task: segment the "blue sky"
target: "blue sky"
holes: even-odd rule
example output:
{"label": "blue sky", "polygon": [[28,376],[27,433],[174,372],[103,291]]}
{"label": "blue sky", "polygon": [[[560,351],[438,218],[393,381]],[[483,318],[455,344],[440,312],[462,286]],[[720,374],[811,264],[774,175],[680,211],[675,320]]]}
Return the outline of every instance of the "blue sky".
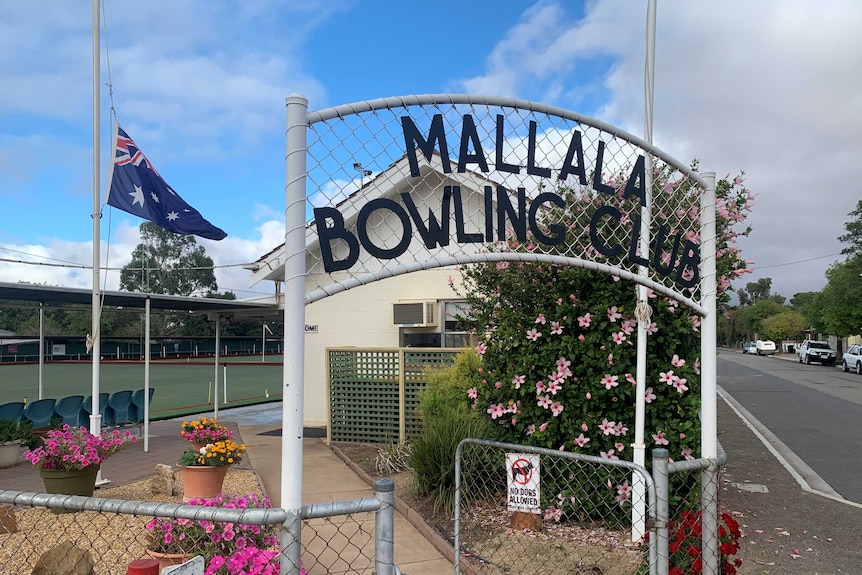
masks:
{"label": "blue sky", "polygon": [[[378,97],[445,92],[511,96],[558,105],[643,135],[643,83],[646,0],[560,1],[387,2],[382,0],[213,2],[159,0],[136,4],[107,0],[105,9],[114,103],[121,124],[175,190],[229,236],[221,242],[199,240],[220,267],[254,260],[283,240],[285,97],[295,92],[307,96],[311,110]],[[755,231],[742,244],[745,258],[756,261],[755,272],[741,282],[771,276],[774,290],[786,296],[825,286],[824,269],[837,258],[844,223],[860,197],[862,106],[857,96],[862,90],[862,41],[853,26],[862,19],[862,7],[855,1],[733,0],[717,3],[658,0],[654,142],[684,163],[699,157],[702,168],[724,174],[745,170],[747,186],[758,196],[750,222]],[[38,3],[0,2],[0,185],[3,216],[0,231],[0,259],[90,264],[92,225],[91,13],[89,1],[48,0]],[[138,241],[136,218],[106,207],[102,221],[102,247],[110,245],[110,266],[122,266]],[[88,270],[0,263],[0,281],[30,281],[89,288]],[[107,61],[102,35],[102,196],[106,185],[110,136]],[[247,272],[225,266],[217,272],[220,286],[248,298]],[[108,274],[108,288],[117,288],[118,274]]]}

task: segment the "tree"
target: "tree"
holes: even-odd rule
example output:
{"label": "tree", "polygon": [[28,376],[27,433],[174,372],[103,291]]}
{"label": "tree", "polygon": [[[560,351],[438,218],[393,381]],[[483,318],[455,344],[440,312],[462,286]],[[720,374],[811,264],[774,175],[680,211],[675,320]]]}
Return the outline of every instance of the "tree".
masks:
{"label": "tree", "polygon": [[802,333],[806,327],[804,318],[798,311],[788,310],[766,318],[761,323],[764,336],[772,340],[779,341],[789,339],[797,339]]}
{"label": "tree", "polygon": [[218,288],[214,272],[214,263],[202,246],[198,246],[193,235],[179,235],[164,229],[151,222],[145,222],[140,225],[142,242],[133,250],[131,260],[121,271],[120,286],[121,290],[159,294],[182,295],[186,296],[217,292]]}
{"label": "tree", "polygon": [[853,256],[862,255],[862,200],[859,200],[855,209],[847,215],[854,219],[845,223],[844,227],[847,233],[839,237],[838,240],[849,245],[842,250],[842,254],[847,254]]}
{"label": "tree", "polygon": [[743,313],[748,324],[750,336],[757,334],[762,340],[764,332],[764,328],[763,321],[772,316],[778,315],[786,310],[785,307],[771,299],[764,299],[743,309]]}
{"label": "tree", "polygon": [[744,289],[737,292],[741,307],[746,307],[754,304],[760,301],[767,300],[772,300],[780,305],[784,304],[786,298],[778,294],[771,294],[771,278],[762,278],[754,282],[749,282]]}
{"label": "tree", "polygon": [[821,311],[826,332],[838,336],[845,336],[854,335],[862,332],[862,307],[858,302],[862,301],[862,254],[850,258],[844,262],[836,262],[826,271],[827,283],[822,292],[822,306]]}

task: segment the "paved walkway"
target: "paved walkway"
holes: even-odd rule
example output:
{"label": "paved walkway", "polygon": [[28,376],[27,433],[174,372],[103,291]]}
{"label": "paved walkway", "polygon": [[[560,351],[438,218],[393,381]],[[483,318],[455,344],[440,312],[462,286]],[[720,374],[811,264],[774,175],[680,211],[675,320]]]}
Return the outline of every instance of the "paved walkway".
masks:
{"label": "paved walkway", "polygon": [[[275,403],[220,411],[219,421],[235,429],[249,450],[238,468],[253,469],[276,506],[280,501],[281,451],[281,403]],[[372,487],[332,451],[321,438],[305,437],[303,445],[303,504],[332,502],[374,496]],[[102,469],[102,477],[110,482],[111,487],[151,478],[156,464],[161,463],[173,465],[189,444],[178,436],[181,419],[152,422],[150,429],[149,452],[144,454],[142,439],[108,459]],[[344,571],[344,566],[340,569],[324,557],[324,561],[334,565],[325,571],[315,570],[313,557],[338,555],[345,561],[350,554],[373,558],[373,541],[368,538],[374,532],[373,516],[362,525],[343,526],[334,521],[329,525],[307,522],[303,532],[305,560],[312,574]],[[453,572],[452,563],[431,543],[442,544],[433,531],[415,527],[405,517],[406,509],[396,513],[395,529],[395,563],[406,575],[435,575]],[[23,457],[17,466],[0,470],[0,490],[41,492],[44,486],[38,473]],[[324,539],[337,531],[351,533],[349,544],[339,546]]]}

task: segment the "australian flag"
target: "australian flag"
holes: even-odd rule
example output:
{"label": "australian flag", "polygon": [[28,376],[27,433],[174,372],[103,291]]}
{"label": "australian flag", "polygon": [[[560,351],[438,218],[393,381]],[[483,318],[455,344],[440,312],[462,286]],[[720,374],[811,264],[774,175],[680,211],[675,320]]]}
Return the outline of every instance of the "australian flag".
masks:
{"label": "australian flag", "polygon": [[120,126],[116,124],[113,156],[110,171],[107,204],[155,223],[161,227],[179,234],[191,234],[214,240],[220,240],[228,236],[225,232],[208,221],[194,208],[187,203],[165,182],[142,152]]}

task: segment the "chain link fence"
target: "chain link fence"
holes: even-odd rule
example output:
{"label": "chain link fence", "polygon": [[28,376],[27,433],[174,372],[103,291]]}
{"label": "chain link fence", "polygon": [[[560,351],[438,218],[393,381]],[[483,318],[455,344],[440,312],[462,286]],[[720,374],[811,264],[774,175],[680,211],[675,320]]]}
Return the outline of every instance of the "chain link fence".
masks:
{"label": "chain link fence", "polygon": [[303,506],[301,537],[293,537],[284,527],[289,513],[279,508],[244,507],[235,499],[178,504],[6,491],[0,491],[0,575],[18,575],[22,573],[61,573],[75,575],[126,575],[130,562],[153,557],[163,566],[180,563],[201,554],[208,569],[224,568],[223,573],[299,574],[301,568],[309,574],[350,573],[393,575],[396,571],[393,558],[394,485],[387,479],[375,483],[375,497]]}
{"label": "chain link fence", "polygon": [[[461,551],[455,562],[468,565],[475,574],[533,574],[634,575],[650,573],[651,546],[633,538],[635,523],[642,523],[652,530],[655,511],[655,491],[652,479],[643,467],[627,462],[539,448],[472,439],[460,443],[456,457],[455,547]],[[633,485],[638,480],[646,486],[643,500],[635,501]]]}

